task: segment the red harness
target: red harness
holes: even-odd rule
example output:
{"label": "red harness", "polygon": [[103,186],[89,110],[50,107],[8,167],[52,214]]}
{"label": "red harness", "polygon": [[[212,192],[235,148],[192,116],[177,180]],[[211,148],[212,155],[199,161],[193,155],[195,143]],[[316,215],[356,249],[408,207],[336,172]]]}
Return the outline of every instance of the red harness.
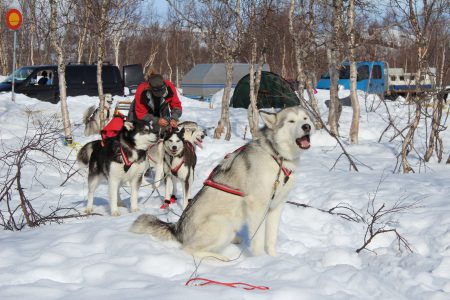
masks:
{"label": "red harness", "polygon": [[[225,184],[219,183],[212,180],[212,178],[215,173],[221,165],[217,165],[212,171],[204,182],[203,184],[210,187],[223,191],[227,193],[233,194],[242,197],[246,196],[245,195],[243,191],[242,191],[238,188],[231,187]],[[273,154],[272,156],[273,158],[277,163],[280,167],[285,176],[284,181],[285,184],[288,181],[289,177],[292,173],[292,170],[290,170],[282,165],[282,161],[281,163]],[[245,148],[245,146],[242,146],[234,151],[233,153],[243,151]],[[230,154],[226,154],[225,158],[228,158]]]}
{"label": "red harness", "polygon": [[185,160],[183,159],[175,168],[171,169],[171,171],[172,175],[177,176],[178,174],[178,172],[182,165],[184,164]]}
{"label": "red harness", "polygon": [[121,145],[120,144],[120,148],[119,149],[123,160],[125,165],[124,164],[124,169],[126,173],[131,166],[132,166],[133,162],[130,162]]}

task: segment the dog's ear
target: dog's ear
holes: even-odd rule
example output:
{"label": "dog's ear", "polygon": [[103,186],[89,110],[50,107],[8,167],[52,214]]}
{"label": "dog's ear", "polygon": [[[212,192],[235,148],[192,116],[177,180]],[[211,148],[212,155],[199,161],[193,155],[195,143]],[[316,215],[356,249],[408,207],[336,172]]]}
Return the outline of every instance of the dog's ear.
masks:
{"label": "dog's ear", "polygon": [[268,128],[273,128],[275,125],[277,120],[277,116],[276,114],[263,111],[259,111],[259,113],[263,121]]}
{"label": "dog's ear", "polygon": [[178,127],[178,131],[176,133],[179,138],[184,139],[185,129],[183,126],[180,130]]}
{"label": "dog's ear", "polygon": [[134,127],[133,123],[126,121],[125,120],[124,125],[124,126],[127,131],[131,131],[135,128]]}

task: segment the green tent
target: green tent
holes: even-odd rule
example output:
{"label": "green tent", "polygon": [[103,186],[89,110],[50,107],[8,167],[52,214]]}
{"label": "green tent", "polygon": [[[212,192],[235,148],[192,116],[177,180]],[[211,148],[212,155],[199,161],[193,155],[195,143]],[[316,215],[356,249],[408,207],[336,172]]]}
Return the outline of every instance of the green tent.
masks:
{"label": "green tent", "polygon": [[[298,97],[291,88],[289,83],[280,76],[274,73],[262,70],[260,86],[258,94],[257,103],[257,108],[283,108],[292,106],[296,106],[300,104]],[[235,88],[230,104],[231,107],[240,108],[248,108],[250,103],[249,89],[250,91],[249,82],[249,74],[240,79]]]}

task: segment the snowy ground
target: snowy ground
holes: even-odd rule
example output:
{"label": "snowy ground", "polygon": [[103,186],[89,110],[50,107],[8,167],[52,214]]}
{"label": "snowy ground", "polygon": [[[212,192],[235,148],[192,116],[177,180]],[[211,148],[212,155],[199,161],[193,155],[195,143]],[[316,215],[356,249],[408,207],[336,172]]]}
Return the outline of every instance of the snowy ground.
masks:
{"label": "snowy ground", "polygon": [[[324,132],[316,132],[312,140],[312,148],[303,156],[295,186],[288,200],[327,210],[339,203],[347,203],[361,214],[365,214],[368,202],[383,177],[375,202],[376,208],[385,203],[388,208],[401,199],[406,203],[420,202],[420,206],[404,214],[395,214],[393,226],[409,241],[414,252],[399,251],[394,234],[385,234],[378,237],[370,244],[371,251],[354,252],[362,245],[365,231],[364,224],[351,222],[315,209],[286,205],[282,218],[278,243],[278,257],[262,256],[253,258],[247,251],[235,262],[203,262],[197,270],[198,276],[226,282],[241,282],[270,287],[269,291],[249,291],[217,286],[183,286],[195,270],[193,259],[174,242],[161,242],[147,236],[133,234],[128,231],[131,224],[140,213],[129,213],[128,208],[121,208],[121,217],[110,217],[108,208],[106,184],[99,188],[94,203],[96,212],[104,215],[15,232],[0,231],[0,281],[1,299],[186,299],[427,299],[450,299],[450,167],[433,159],[420,173],[404,175],[393,172],[399,147],[399,140],[388,142],[394,131],[388,131],[379,144],[377,140],[386,126],[387,117],[384,106],[370,97],[367,102],[361,94],[362,113],[359,145],[346,145],[347,149],[358,162],[359,172],[349,172],[349,166],[345,158],[341,158],[334,169],[330,171],[341,152],[335,141]],[[195,121],[208,130],[203,150],[199,150],[194,191],[199,190],[204,179],[225,154],[248,142],[243,139],[246,123],[246,109],[231,109],[232,141],[214,140],[210,137],[220,115],[220,106],[209,109],[208,104],[183,98],[183,119]],[[30,172],[24,174],[27,193],[37,198],[32,203],[43,213],[59,202],[67,207],[74,206],[82,210],[86,202],[86,172],[73,177],[61,187],[64,177],[55,170],[46,168],[38,173],[39,180]],[[26,109],[40,112],[43,118],[60,110],[60,106],[42,102],[17,94],[16,103],[12,103],[10,93],[0,94],[0,134],[3,147],[15,147],[25,132],[27,116]],[[82,113],[88,106],[98,101],[93,97],[69,97],[70,118],[74,127],[75,142],[81,145],[93,138],[83,138]],[[151,189],[147,187],[140,190],[140,207],[142,212],[160,215],[162,219],[177,220],[176,214],[163,215],[159,209],[160,199],[154,196],[150,197]],[[405,123],[408,106],[400,102],[387,105],[399,122]],[[351,117],[351,108],[344,107],[340,129],[345,142]],[[326,116],[327,91],[318,91],[322,113]],[[242,246],[231,245],[224,251],[228,257],[237,257]],[[62,145],[59,156],[75,159],[75,151]],[[447,158],[450,139],[448,130],[443,135]],[[128,190],[124,189],[121,195],[129,205]],[[423,148],[423,139],[417,138],[418,148]],[[366,107],[375,106],[376,111],[366,112]],[[421,126],[419,135],[425,134]],[[174,209],[180,214],[180,206]]]}

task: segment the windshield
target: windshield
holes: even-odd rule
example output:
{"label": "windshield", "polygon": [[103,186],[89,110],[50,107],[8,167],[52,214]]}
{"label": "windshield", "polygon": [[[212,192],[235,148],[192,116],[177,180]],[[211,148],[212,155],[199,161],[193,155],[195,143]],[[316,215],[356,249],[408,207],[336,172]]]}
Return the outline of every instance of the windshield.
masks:
{"label": "windshield", "polygon": [[24,67],[15,71],[14,74],[10,75],[3,81],[6,82],[12,82],[12,80],[13,76],[14,75],[14,80],[19,82],[25,80],[34,70],[34,68],[28,67]]}

